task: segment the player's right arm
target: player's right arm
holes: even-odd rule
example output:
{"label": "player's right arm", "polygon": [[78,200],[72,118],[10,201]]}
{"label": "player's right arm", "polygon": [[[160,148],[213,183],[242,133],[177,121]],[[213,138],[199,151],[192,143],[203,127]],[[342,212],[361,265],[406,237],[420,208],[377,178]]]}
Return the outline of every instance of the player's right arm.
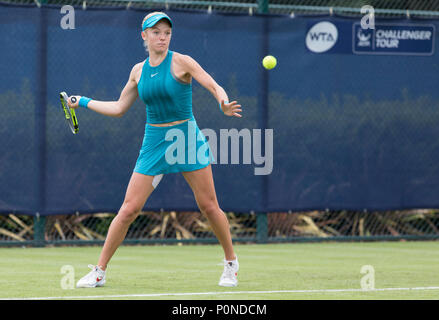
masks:
{"label": "player's right arm", "polygon": [[[136,75],[141,67],[141,63],[134,65],[131,71],[128,81],[122,91],[118,100],[116,101],[107,101],[91,100],[88,104],[87,108],[104,115],[114,117],[122,117],[128,110],[138,97],[138,92],[137,88]],[[79,100],[81,96],[69,96],[68,103],[71,108],[79,108]],[[76,102],[72,104],[71,97],[76,97]]]}

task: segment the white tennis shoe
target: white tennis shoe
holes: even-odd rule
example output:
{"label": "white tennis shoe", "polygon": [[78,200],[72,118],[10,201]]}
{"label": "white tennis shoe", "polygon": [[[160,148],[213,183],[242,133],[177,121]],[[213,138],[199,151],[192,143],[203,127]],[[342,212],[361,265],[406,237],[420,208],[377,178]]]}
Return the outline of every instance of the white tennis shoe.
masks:
{"label": "white tennis shoe", "polygon": [[234,287],[238,285],[238,281],[237,277],[239,268],[239,264],[236,256],[236,259],[232,261],[228,261],[224,260],[224,270],[219,282],[219,286],[228,287]]}
{"label": "white tennis shoe", "polygon": [[100,266],[89,265],[87,266],[93,270],[89,272],[89,273],[79,280],[76,285],[77,288],[91,288],[104,286],[106,280],[105,279],[106,272],[99,267]]}

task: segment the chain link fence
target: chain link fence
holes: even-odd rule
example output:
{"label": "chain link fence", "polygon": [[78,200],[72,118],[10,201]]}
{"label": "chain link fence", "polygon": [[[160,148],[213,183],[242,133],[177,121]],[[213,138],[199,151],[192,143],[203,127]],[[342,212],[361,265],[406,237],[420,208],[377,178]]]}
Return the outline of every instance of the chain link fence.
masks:
{"label": "chain link fence", "polygon": [[[266,215],[253,213],[241,214],[230,212],[226,213],[229,220],[233,241],[238,242],[280,242],[284,241],[375,240],[422,239],[435,239],[439,237],[439,210],[422,210],[391,211],[381,212],[332,211],[288,212],[268,213],[265,219],[260,219]],[[0,245],[24,245],[101,244],[105,239],[108,228],[115,216],[114,212],[91,214],[59,215],[44,217],[36,217],[14,214],[0,215]],[[199,212],[145,212],[141,213],[129,229],[124,243],[130,244],[177,243],[216,243],[217,241],[206,218]],[[41,227],[43,231],[35,231]]]}
{"label": "chain link fence", "polygon": [[439,4],[437,1],[418,1],[396,0],[292,0],[269,0],[269,12],[273,14],[335,14],[345,16],[356,16],[361,15],[361,8],[366,5],[374,8],[376,17],[403,17],[407,16],[416,17],[414,16],[431,17],[438,16]]}
{"label": "chain link fence", "polygon": [[0,2],[27,5],[71,5],[85,8],[120,7],[146,9],[164,9],[168,10],[172,9],[198,11],[250,14],[258,13],[265,13],[287,15],[302,15],[333,14],[349,16],[356,16],[361,15],[361,8],[366,5],[372,6],[375,10],[376,17],[436,17],[439,15],[439,2],[434,0],[417,1],[405,0],[221,0],[217,1],[199,0],[2,0]]}

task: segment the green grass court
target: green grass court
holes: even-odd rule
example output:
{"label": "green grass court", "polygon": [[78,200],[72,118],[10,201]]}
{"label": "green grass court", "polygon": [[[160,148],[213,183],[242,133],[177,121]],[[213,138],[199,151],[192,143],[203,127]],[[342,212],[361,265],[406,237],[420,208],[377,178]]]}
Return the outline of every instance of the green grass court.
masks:
{"label": "green grass court", "polygon": [[[147,299],[186,300],[199,299],[208,300],[297,299],[439,299],[439,242],[370,242],[366,243],[301,243],[279,244],[236,244],[236,250],[240,261],[239,286],[235,288],[224,288],[217,285],[222,269],[222,249],[217,245],[120,246],[108,267],[106,287],[87,289],[61,289],[61,279],[66,275],[61,273],[62,265],[71,265],[75,272],[75,282],[89,271],[87,265],[96,263],[101,247],[9,248],[0,248],[0,298],[29,298],[76,299],[82,297],[86,299]],[[363,276],[360,272],[362,265],[372,265],[375,271],[375,289],[400,288],[395,290],[361,291],[360,281]],[[343,289],[340,291],[324,291],[332,289]]]}

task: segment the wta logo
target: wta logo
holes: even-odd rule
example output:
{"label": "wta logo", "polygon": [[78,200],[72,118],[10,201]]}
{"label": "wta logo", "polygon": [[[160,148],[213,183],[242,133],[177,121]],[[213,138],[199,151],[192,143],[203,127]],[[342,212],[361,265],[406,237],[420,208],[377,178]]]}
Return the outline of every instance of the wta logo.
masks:
{"label": "wta logo", "polygon": [[321,53],[325,52],[329,50],[334,46],[337,41],[338,37],[338,31],[336,27],[333,23],[325,21],[326,22],[320,22],[311,27],[308,32],[306,36],[306,47],[312,52],[317,53]]}

